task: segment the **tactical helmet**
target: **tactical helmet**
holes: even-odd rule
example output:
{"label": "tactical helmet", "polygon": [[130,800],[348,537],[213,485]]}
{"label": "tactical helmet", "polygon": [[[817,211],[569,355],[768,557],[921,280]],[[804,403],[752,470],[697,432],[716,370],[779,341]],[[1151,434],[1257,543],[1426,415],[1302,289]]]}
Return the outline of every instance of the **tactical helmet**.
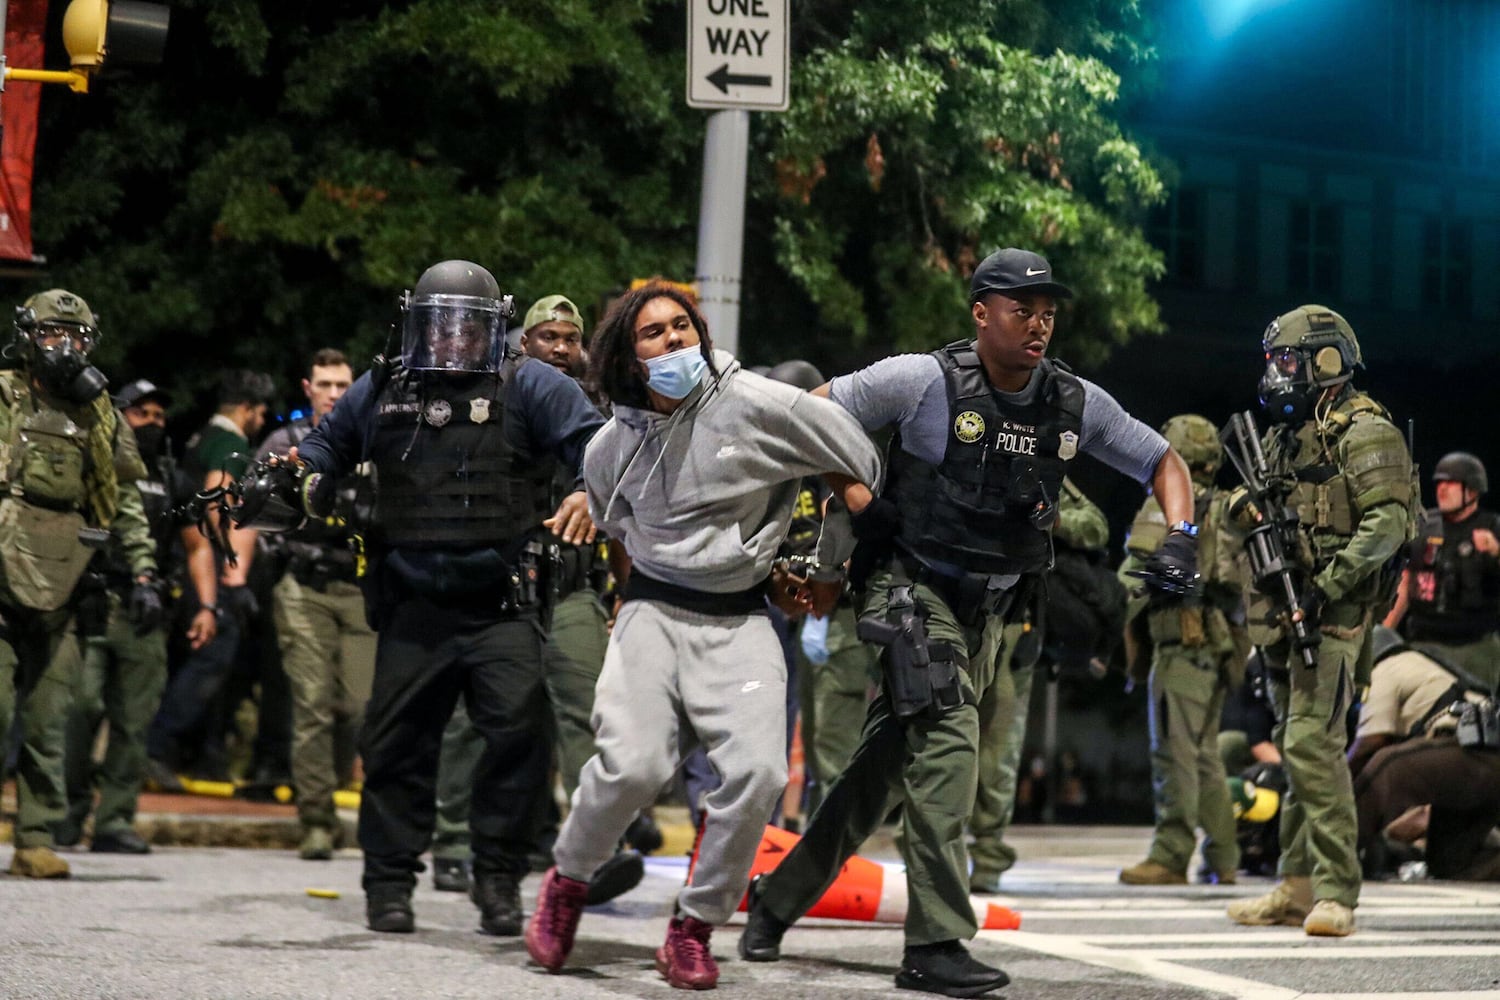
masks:
{"label": "tactical helmet", "polygon": [[503,358],[507,321],[515,315],[513,297],[501,294],[498,283],[488,270],[469,261],[449,260],[433,265],[424,272],[413,290],[404,297],[402,321],[402,363],[408,369],[420,371],[466,372],[497,372]]}
{"label": "tactical helmet", "polygon": [[805,360],[795,359],[782,362],[765,373],[767,378],[793,386],[806,391],[810,391],[824,384],[826,380],[815,366]]}
{"label": "tactical helmet", "polygon": [[1483,463],[1477,456],[1466,452],[1456,451],[1444,455],[1438,462],[1434,470],[1432,478],[1434,482],[1451,481],[1460,482],[1467,488],[1481,495],[1487,493],[1487,472]]}
{"label": "tactical helmet", "polygon": [[1206,418],[1195,414],[1181,414],[1170,419],[1161,427],[1161,432],[1171,446],[1193,470],[1201,470],[1210,475],[1217,472],[1223,460],[1223,447],[1214,424]]}
{"label": "tactical helmet", "polygon": [[1352,327],[1339,313],[1320,305],[1304,305],[1278,317],[1269,324],[1263,335],[1262,345],[1267,364],[1260,386],[1261,403],[1273,421],[1296,424],[1304,418],[1311,403],[1323,390],[1349,381],[1355,367],[1362,367],[1362,355]]}
{"label": "tactical helmet", "polygon": [[108,381],[98,369],[88,364],[88,356],[99,339],[94,313],[80,296],[59,287],[30,296],[16,311],[16,325],[23,351],[39,381],[49,391],[79,404],[92,400],[105,390]]}

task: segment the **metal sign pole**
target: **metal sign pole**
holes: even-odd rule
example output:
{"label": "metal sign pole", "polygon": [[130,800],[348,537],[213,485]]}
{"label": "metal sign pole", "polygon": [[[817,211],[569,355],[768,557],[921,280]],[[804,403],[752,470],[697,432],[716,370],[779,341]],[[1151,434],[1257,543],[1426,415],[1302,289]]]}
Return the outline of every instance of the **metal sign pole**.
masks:
{"label": "metal sign pole", "polygon": [[695,282],[698,288],[700,305],[716,346],[738,356],[739,322],[749,124],[749,113],[743,110],[720,110],[709,114],[705,139]]}

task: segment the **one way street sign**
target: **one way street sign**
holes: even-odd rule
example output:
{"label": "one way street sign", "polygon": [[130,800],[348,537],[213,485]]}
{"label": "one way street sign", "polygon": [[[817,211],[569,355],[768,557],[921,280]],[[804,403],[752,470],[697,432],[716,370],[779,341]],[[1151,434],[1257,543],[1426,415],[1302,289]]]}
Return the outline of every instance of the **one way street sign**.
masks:
{"label": "one way street sign", "polygon": [[687,103],[694,108],[729,108],[783,111],[788,107],[788,0],[688,0]]}

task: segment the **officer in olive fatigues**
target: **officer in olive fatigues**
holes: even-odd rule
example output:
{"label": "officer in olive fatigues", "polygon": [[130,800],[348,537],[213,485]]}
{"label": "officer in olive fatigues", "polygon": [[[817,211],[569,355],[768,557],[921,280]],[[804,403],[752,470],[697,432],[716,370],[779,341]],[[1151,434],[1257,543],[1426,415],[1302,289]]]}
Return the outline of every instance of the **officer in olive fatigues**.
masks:
{"label": "officer in olive fatigues", "polygon": [[[1148,608],[1144,593],[1130,600],[1128,625],[1150,650],[1137,652],[1138,659],[1150,658],[1148,685],[1151,758],[1156,824],[1147,860],[1121,870],[1119,880],[1127,884],[1185,884],[1198,828],[1203,829],[1204,878],[1221,883],[1235,883],[1239,856],[1235,820],[1218,742],[1219,723],[1228,692],[1242,680],[1244,659],[1235,641],[1234,628],[1242,632],[1242,576],[1234,571],[1232,550],[1221,565],[1218,554],[1234,545],[1218,545],[1228,492],[1214,489],[1213,480],[1224,456],[1216,427],[1204,417],[1191,414],[1171,418],[1161,431],[1188,463],[1193,476],[1199,540],[1200,593],[1176,607]],[[1165,535],[1165,520],[1154,498],[1148,498],[1131,527],[1120,577],[1128,585]]]}
{"label": "officer in olive fatigues", "polygon": [[[77,844],[90,811],[94,810],[93,852],[145,854],[151,849],[133,827],[146,759],[146,731],[157,709],[167,676],[167,638],[165,627],[141,629],[125,613],[134,578],[125,547],[113,538],[106,552],[105,575],[108,582],[109,618],[105,633],[83,639],[83,667],[67,727],[66,774],[69,815],[54,830],[59,845]],[[172,506],[178,494],[176,468],[165,433],[165,407],[171,402],[167,394],[143,379],[126,386],[114,399],[125,421],[131,426],[148,475],[134,482],[149,524],[161,577],[170,582],[179,525]],[[108,734],[104,757],[96,768],[93,759],[95,738],[103,720],[108,719]],[[96,787],[99,807],[93,807]]]}
{"label": "officer in olive fatigues", "polygon": [[511,303],[488,270],[468,261],[450,260],[429,267],[403,302],[401,361],[363,374],[298,449],[305,466],[300,481],[310,515],[325,516],[332,504],[329,477],[349,474],[364,460],[374,463],[377,485],[373,523],[366,535],[370,569],[363,578],[370,622],[378,633],[374,681],[359,744],[365,772],[359,822],[369,927],[379,932],[413,932],[412,890],[433,830],[441,734],[460,696],[486,745],[474,775],[470,825],[475,855],[471,892],[485,933],[517,936],[523,929],[519,885],[548,800],[551,739],[544,687],[542,612],[545,592],[539,535],[546,525],[569,543],[593,539],[584,492],[575,490],[553,511],[551,490],[558,461],[577,474],[585,446],[604,421],[574,380],[536,359],[505,360],[502,349]]}
{"label": "officer in olive fatigues", "polygon": [[67,805],[64,774],[65,727],[81,663],[77,634],[95,634],[106,626],[108,607],[104,581],[87,569],[95,551],[113,537],[120,541],[132,577],[126,611],[133,623],[146,630],[160,623],[162,605],[155,584],[156,565],[151,538],[134,481],[147,476],[132,435],[111,405],[104,376],[87,362],[97,335],[92,311],[79,296],[56,288],[29,298],[18,315],[16,341],[7,352],[19,360],[18,369],[0,372],[0,626],[0,746],[7,746],[11,720],[16,717],[25,732],[17,763],[18,819],[10,873],[33,877],[67,877],[69,866],[53,852],[53,827],[65,817]]}
{"label": "officer in olive fatigues", "polygon": [[1438,505],[1424,513],[1411,546],[1396,605],[1384,623],[1394,628],[1399,622],[1405,635],[1418,649],[1451,661],[1495,689],[1500,686],[1500,539],[1500,514],[1479,506],[1480,499],[1488,490],[1487,472],[1482,462],[1471,453],[1453,452],[1440,459],[1433,472]]}
{"label": "officer in olive fatigues", "polygon": [[[377,638],[365,619],[363,597],[356,580],[363,563],[358,526],[367,516],[371,477],[359,471],[340,480],[333,515],[310,521],[297,531],[267,536],[269,552],[286,566],[274,588],[273,604],[280,654],[291,693],[293,733],[290,763],[302,833],[298,856],[305,860],[328,860],[342,836],[332,793],[352,779],[355,741],[371,689]],[[303,387],[309,401],[309,414],[273,432],[259,448],[257,458],[286,453],[304,440],[333,407],[352,383],[352,369],[342,352],[324,348],[313,355]]]}
{"label": "officer in olive fatigues", "polygon": [[[869,573],[861,619],[882,643],[883,691],[869,706],[860,745],[798,842],[774,872],[755,882],[739,954],[749,960],[777,960],[783,934],[823,894],[864,839],[900,803],[909,904],[898,987],[955,996],[977,996],[1006,985],[1008,975],[973,958],[962,943],[976,933],[963,828],[972,811],[977,780],[978,703],[994,679],[1004,625],[1048,562],[1066,463],[1083,451],[1155,487],[1174,518],[1174,532],[1151,563],[1153,582],[1167,590],[1187,587],[1196,576],[1190,480],[1185,466],[1158,434],[1127,415],[1106,392],[1046,358],[1058,300],[1072,294],[1054,281],[1044,257],[1010,248],[987,257],[972,275],[970,311],[976,337],[926,354],[888,358],[817,390],[853,412],[868,432],[895,423],[882,492],[853,518],[855,574]],[[849,551],[836,543],[840,518],[829,517],[818,552],[820,571],[841,566]]]}
{"label": "officer in olive fatigues", "polygon": [[[1269,895],[1230,904],[1229,916],[1240,924],[1300,924],[1310,935],[1343,936],[1352,932],[1361,879],[1352,784],[1344,756],[1347,712],[1357,690],[1369,677],[1371,626],[1387,606],[1395,586],[1390,561],[1409,540],[1416,492],[1411,461],[1403,438],[1382,406],[1350,384],[1354,368],[1363,364],[1355,334],[1345,318],[1323,306],[1307,304],[1272,321],[1262,340],[1268,366],[1259,386],[1262,405],[1273,422],[1262,443],[1269,469],[1289,490],[1286,503],[1296,514],[1295,544],[1287,554],[1300,572],[1299,612],[1316,641],[1316,666],[1306,666],[1283,609],[1255,588],[1246,591],[1249,639],[1264,651],[1278,723],[1275,734],[1291,787],[1281,813],[1280,882]],[[1241,523],[1255,515],[1250,505],[1230,504]]]}
{"label": "officer in olive fatigues", "polygon": [[[970,854],[973,864],[969,882],[971,893],[990,894],[1000,892],[999,877],[1016,863],[1018,853],[1003,840],[1013,816],[1021,756],[1025,740],[1028,709],[1043,636],[1030,634],[1034,626],[1029,618],[1006,625],[1003,650],[992,684],[979,701],[978,781],[974,807],[969,818]],[[1065,477],[1053,537],[1055,545],[1081,551],[1103,550],[1108,544],[1109,528],[1105,514]]]}

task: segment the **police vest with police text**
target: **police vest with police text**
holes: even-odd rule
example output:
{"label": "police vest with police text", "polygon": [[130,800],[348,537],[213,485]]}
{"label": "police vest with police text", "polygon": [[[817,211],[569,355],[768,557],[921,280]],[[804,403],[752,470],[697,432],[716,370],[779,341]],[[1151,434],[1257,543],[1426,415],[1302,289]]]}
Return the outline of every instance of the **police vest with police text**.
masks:
{"label": "police vest with police text", "polygon": [[503,547],[538,526],[550,514],[548,503],[555,462],[549,455],[535,456],[517,450],[507,439],[504,428],[507,390],[518,366],[531,359],[506,364],[499,378],[487,375],[425,377],[399,369],[376,397],[375,429],[368,454],[374,463],[378,483],[375,516],[377,541],[390,547],[431,545],[450,548]]}
{"label": "police vest with police text", "polygon": [[957,342],[932,353],[943,370],[951,420],[943,460],[936,466],[913,456],[902,447],[899,432],[890,445],[888,482],[883,495],[896,503],[902,513],[899,543],[921,559],[944,562],[972,574],[1002,574],[1037,572],[1046,568],[1051,556],[1049,530],[1055,520],[1067,463],[1078,451],[1085,394],[1080,380],[1060,364],[1044,359],[1039,367],[1039,389],[1028,404],[1016,404],[995,391],[971,342]]}

